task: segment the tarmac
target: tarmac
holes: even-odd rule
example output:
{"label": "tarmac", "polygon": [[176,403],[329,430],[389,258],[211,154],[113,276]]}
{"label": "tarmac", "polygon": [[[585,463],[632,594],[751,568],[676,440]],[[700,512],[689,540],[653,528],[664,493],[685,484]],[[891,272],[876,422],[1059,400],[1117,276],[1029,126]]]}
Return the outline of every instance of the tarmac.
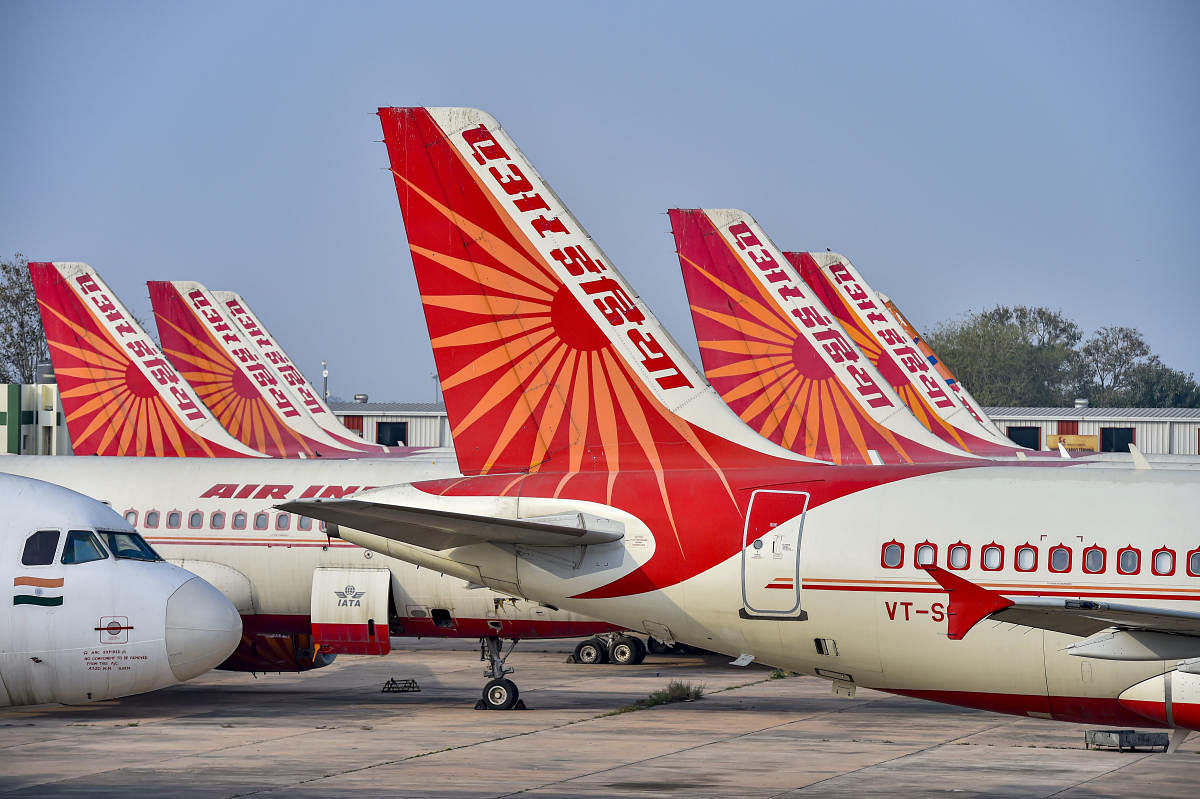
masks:
{"label": "tarmac", "polygon": [[[177,687],[121,700],[71,707],[50,705],[0,709],[0,796],[370,797],[620,797],[653,795],[679,797],[917,797],[940,796],[1039,797],[1197,797],[1200,783],[1200,733],[1194,733],[1175,754],[1084,749],[1085,727],[958,708],[861,689],[854,698],[834,696],[827,681],[808,677],[775,677],[763,667],[734,668],[719,656],[651,656],[640,666],[566,664],[574,642],[525,641],[509,659],[527,711],[474,711],[484,680],[475,642],[392,640],[393,654],[383,658],[341,656],[326,669],[300,674],[258,675],[212,672]],[[613,714],[676,679],[705,687],[702,699]],[[417,680],[417,693],[381,693],[388,678]]]}

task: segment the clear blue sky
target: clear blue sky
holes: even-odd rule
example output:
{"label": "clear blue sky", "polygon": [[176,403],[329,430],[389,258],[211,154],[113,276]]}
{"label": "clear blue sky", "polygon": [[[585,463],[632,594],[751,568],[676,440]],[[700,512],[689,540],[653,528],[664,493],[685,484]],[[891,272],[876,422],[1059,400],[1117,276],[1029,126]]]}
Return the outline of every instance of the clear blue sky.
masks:
{"label": "clear blue sky", "polygon": [[379,105],[471,105],[493,113],[694,359],[696,350],[665,210],[670,207],[740,207],[750,211],[783,248],[840,250],[922,327],[1000,303],[1058,307],[1089,330],[1111,323],[1138,327],[1168,365],[1200,374],[1200,2],[813,3],[455,3],[153,2],[5,2],[0,5],[0,254],[90,262],[140,318],[151,322],[146,279],[191,279],[242,294],[313,381],[327,358],[335,395],[368,392],[373,400],[431,400],[433,364],[375,111]]}

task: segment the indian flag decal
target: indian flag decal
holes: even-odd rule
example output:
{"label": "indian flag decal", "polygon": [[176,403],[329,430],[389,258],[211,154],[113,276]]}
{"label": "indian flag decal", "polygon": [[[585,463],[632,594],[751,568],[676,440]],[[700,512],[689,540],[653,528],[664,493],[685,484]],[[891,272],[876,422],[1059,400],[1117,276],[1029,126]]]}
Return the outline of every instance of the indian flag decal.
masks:
{"label": "indian flag decal", "polygon": [[64,583],[64,578],[43,578],[23,576],[15,577],[13,583],[15,589],[20,589],[14,592],[13,605],[61,606],[63,602],[63,597],[61,593]]}

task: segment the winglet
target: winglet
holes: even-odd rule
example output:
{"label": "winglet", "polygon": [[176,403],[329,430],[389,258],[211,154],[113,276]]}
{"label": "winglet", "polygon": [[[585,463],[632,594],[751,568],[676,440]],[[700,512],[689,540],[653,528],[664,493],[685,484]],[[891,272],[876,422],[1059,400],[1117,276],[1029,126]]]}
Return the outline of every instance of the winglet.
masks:
{"label": "winglet", "polygon": [[1013,601],[934,565],[920,567],[927,571],[949,595],[950,601],[947,613],[948,619],[948,637],[952,640],[961,640],[971,628],[981,620],[998,611],[1014,605]]}

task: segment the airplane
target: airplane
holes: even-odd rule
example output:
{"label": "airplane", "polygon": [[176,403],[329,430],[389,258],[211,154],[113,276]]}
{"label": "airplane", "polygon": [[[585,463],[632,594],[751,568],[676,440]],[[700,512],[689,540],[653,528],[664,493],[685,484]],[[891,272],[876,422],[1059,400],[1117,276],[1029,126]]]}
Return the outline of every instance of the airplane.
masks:
{"label": "airplane", "polygon": [[[270,505],[288,497],[341,496],[382,480],[394,482],[459,474],[452,449],[405,450],[406,457],[308,460],[258,458],[47,458],[14,455],[0,462],[0,470],[52,479],[112,503],[169,558],[202,575],[229,596],[245,619],[242,643],[222,668],[247,671],[301,671],[328,665],[336,654],[387,654],[388,634],[479,639],[492,680],[507,679],[501,639],[586,637],[576,649],[580,662],[639,663],[647,652],[642,640],[607,623],[578,616],[456,580],[391,559],[373,559],[356,546],[328,538],[310,519],[271,512]],[[136,455],[135,442],[168,440],[183,423],[167,388],[188,384],[159,357],[154,382],[140,378],[136,360],[152,342],[88,265],[36,262],[30,265],[56,370],[66,365],[79,379],[72,383],[72,401],[86,408],[106,408],[104,436]],[[484,704],[517,702],[516,688],[485,689]],[[92,419],[67,412],[68,429],[74,438],[90,430]],[[371,600],[342,604],[335,594],[351,584]],[[155,391],[162,395],[153,413],[133,413]]]}
{"label": "airplane", "polygon": [[11,602],[0,603],[0,706],[52,703],[80,704],[142,693],[191,679],[221,663],[235,649],[241,633],[240,618],[230,602],[210,584],[161,558],[123,518],[99,502],[52,483],[0,473],[0,559],[4,585],[12,585]]}
{"label": "airplane", "polygon": [[[1053,466],[965,458],[943,463],[830,465],[786,451],[746,429],[703,381],[635,293],[493,118],[473,108],[379,108],[383,132],[463,477],[383,487],[338,499],[285,500],[276,506],[338,525],[341,538],[431,568],[673,640],[827,679],[836,693],[853,694],[858,685],[965,706],[1065,721],[1175,728],[1173,746],[1200,724],[1200,549],[1194,522],[1200,475],[1185,470]],[[582,527],[546,521],[568,512],[583,520]],[[747,242],[757,263],[770,254],[762,245]]]}
{"label": "airplane", "polygon": [[890,381],[886,380],[815,293],[792,270],[750,217],[738,211],[673,210],[669,211],[679,259],[707,378],[739,417],[761,435],[786,448],[814,458],[840,463],[939,461],[972,456],[964,450],[933,435],[914,418]]}

